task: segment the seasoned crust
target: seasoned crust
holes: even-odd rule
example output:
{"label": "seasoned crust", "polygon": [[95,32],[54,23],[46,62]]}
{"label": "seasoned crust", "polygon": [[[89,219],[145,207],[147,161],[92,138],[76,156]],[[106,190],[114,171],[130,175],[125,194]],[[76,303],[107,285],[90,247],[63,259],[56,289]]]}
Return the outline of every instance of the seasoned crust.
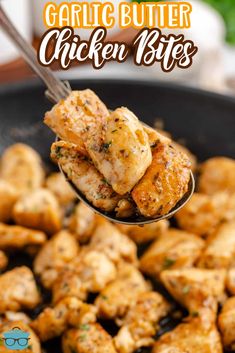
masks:
{"label": "seasoned crust", "polygon": [[171,145],[159,143],[153,152],[153,158],[152,163],[141,180],[139,182],[134,188],[131,194],[141,214],[147,217],[154,217],[166,214],[172,209],[188,190],[188,186],[190,178],[190,168],[191,164],[188,157],[175,149]]}
{"label": "seasoned crust", "polygon": [[91,202],[94,206],[104,211],[112,211],[116,206],[120,198],[113,190],[111,186],[107,182],[104,178],[97,170],[90,160],[85,157],[81,152],[81,150],[75,145],[64,141],[60,141],[53,144],[51,148],[51,156],[54,161],[60,164],[61,167],[67,176],[80,191],[86,196],[87,200]]}
{"label": "seasoned crust", "polygon": [[76,144],[79,147],[83,154],[87,155],[85,144],[94,139],[102,139],[106,124],[106,120],[109,114],[109,112],[106,107],[92,90],[87,89],[82,91],[74,91],[64,100],[62,100],[52,108],[53,109],[45,114],[44,122],[54,131],[59,138],[68,142]]}

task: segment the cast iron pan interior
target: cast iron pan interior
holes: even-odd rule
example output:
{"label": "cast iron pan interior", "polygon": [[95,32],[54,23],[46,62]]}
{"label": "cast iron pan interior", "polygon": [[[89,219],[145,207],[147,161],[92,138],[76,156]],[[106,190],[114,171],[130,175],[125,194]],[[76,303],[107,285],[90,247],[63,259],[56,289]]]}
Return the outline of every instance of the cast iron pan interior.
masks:
{"label": "cast iron pan interior", "polygon": [[[101,80],[71,81],[71,88],[76,89],[82,89],[89,88],[95,91],[111,110],[120,106],[126,106],[135,112],[138,117],[149,125],[153,125],[156,120],[162,120],[167,131],[171,132],[176,140],[183,141],[201,161],[212,156],[223,155],[235,158],[235,99],[207,92],[179,86],[160,83],[156,83]],[[44,97],[44,87],[36,81],[34,82],[0,87],[0,152],[14,142],[24,142],[35,148],[42,156],[48,171],[55,168],[51,163],[49,157],[50,144],[54,139],[54,135],[42,123],[44,112],[52,106]],[[161,321],[160,334],[177,325],[177,319],[169,317]],[[30,259],[24,255],[12,256],[11,267],[23,264],[30,264]],[[44,347],[48,353],[59,353],[60,344],[57,339],[47,343]],[[116,330],[115,326],[109,322],[101,322],[113,335]],[[50,293],[43,292],[46,301],[50,301]],[[30,316],[35,316],[43,308],[37,308]],[[164,289],[155,283],[155,288],[164,293]],[[138,351],[143,353],[149,350],[142,349]],[[143,246],[138,252],[143,252]],[[175,310],[181,309],[175,306]]]}

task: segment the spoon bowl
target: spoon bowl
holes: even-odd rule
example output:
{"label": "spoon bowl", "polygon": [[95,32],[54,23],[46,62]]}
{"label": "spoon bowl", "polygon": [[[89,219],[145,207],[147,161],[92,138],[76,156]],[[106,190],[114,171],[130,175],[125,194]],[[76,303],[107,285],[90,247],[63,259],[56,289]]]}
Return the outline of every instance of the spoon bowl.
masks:
{"label": "spoon bowl", "polygon": [[62,169],[60,165],[58,165],[61,173],[63,174],[66,180],[70,185],[75,192],[79,200],[87,205],[91,209],[96,213],[101,216],[112,222],[127,225],[139,225],[139,226],[152,223],[154,222],[158,222],[162,220],[171,218],[173,215],[186,205],[186,204],[191,198],[194,192],[195,188],[195,181],[192,171],[190,174],[190,179],[189,183],[188,190],[181,200],[180,200],[170,212],[164,215],[153,218],[147,218],[137,213],[130,217],[126,218],[117,218],[115,211],[110,212],[106,212],[102,211],[91,204],[86,198],[77,188],[72,181],[68,178],[66,174]]}
{"label": "spoon bowl", "polygon": [[[50,69],[40,65],[37,59],[37,55],[33,47],[21,36],[6,14],[0,3],[0,26],[5,32],[20,51],[25,60],[46,85],[48,89],[45,94],[48,99],[54,103],[57,103],[60,99],[64,99],[70,94],[71,90],[68,82],[64,83],[57,78]],[[129,225],[142,225],[155,222],[172,217],[180,209],[190,200],[195,188],[195,183],[193,173],[191,172],[189,185],[188,187],[188,191],[172,210],[168,214],[154,218],[147,218],[140,215],[136,214],[128,218],[117,218],[114,212],[107,213],[100,210],[93,206],[68,178],[59,165],[60,170],[65,176],[66,180],[68,181],[74,190],[79,200],[83,202],[98,214],[113,222]]]}

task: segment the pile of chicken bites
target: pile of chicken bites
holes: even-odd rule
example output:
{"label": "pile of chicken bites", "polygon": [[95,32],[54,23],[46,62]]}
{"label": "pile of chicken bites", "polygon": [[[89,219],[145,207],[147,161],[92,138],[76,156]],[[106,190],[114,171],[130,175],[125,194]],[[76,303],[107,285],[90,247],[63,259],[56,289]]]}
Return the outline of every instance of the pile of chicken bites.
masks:
{"label": "pile of chicken bites", "polygon": [[[42,353],[45,342],[58,337],[63,353],[132,353],[142,347],[148,347],[152,353],[219,353],[235,350],[235,160],[221,157],[211,158],[198,167],[193,156],[181,146],[192,161],[195,172],[199,170],[198,189],[190,201],[176,216],[177,227],[173,228],[167,220],[141,227],[111,224],[81,203],[76,203],[76,196],[60,173],[46,175],[39,155],[29,145],[15,144],[6,149],[1,158],[0,175],[0,265],[2,272],[0,276],[0,335],[16,326],[30,333],[30,345],[24,352]],[[178,303],[178,324],[168,332],[160,335],[161,323],[176,314],[174,300]],[[13,266],[8,258],[17,257],[21,252],[32,258],[32,266]],[[43,302],[43,288],[50,293],[49,302]],[[137,249],[145,243],[145,252],[137,258]],[[152,286],[156,281],[165,289],[160,293]],[[0,352],[7,353],[4,345],[0,343]],[[108,330],[115,325],[116,329]]]}
{"label": "pile of chicken bites", "polygon": [[64,100],[55,105],[52,110],[46,113],[44,121],[55,133],[61,139],[52,145],[51,152],[52,159],[59,164],[68,178],[93,206],[104,212],[114,212],[118,218],[127,218],[138,215],[155,218],[169,213],[187,192],[190,179],[190,161],[185,153],[174,146],[171,140],[160,134],[155,130],[143,125],[133,113],[126,108],[122,107],[110,112],[101,100],[90,89],[80,91],[74,91]]}

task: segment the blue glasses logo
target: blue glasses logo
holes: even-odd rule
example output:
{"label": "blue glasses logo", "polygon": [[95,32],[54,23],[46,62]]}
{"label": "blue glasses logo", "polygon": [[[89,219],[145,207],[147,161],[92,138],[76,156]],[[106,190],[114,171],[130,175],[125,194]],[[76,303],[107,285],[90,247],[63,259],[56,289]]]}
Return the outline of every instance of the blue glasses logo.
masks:
{"label": "blue glasses logo", "polygon": [[29,347],[29,333],[21,330],[19,327],[14,327],[13,329],[7,332],[3,333],[3,337],[4,345],[7,349],[14,350],[23,350]]}

